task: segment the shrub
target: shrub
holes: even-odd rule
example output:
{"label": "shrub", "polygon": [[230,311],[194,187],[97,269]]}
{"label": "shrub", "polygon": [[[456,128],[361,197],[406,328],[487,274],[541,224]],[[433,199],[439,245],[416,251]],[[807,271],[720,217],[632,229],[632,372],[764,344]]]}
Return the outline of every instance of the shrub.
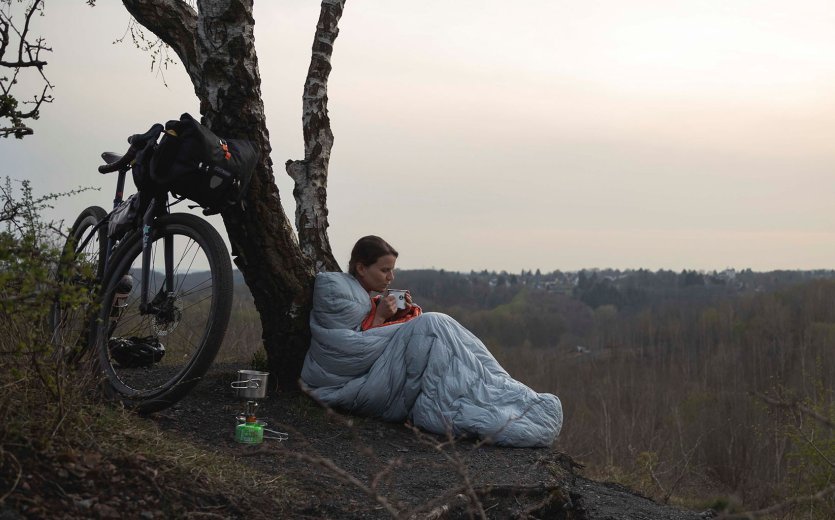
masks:
{"label": "shrub", "polygon": [[7,177],[0,187],[0,331],[0,363],[4,368],[0,373],[0,446],[15,445],[41,448],[74,422],[72,410],[82,406],[89,387],[83,378],[68,377],[69,369],[50,341],[49,313],[55,301],[68,304],[90,296],[73,290],[55,276],[63,241],[60,230],[54,223],[45,221],[41,215],[57,197],[75,194],[82,190],[35,197],[28,181],[20,181],[19,196],[15,196],[14,182]]}

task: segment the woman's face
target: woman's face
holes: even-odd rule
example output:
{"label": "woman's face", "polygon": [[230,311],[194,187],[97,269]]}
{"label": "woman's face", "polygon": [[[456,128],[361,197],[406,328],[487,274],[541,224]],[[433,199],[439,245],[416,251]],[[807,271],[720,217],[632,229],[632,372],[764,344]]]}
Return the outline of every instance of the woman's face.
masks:
{"label": "woman's face", "polygon": [[373,264],[367,266],[361,263],[356,265],[357,278],[365,290],[369,291],[384,292],[387,288],[394,278],[394,271],[396,260],[395,256],[390,254],[381,257]]}

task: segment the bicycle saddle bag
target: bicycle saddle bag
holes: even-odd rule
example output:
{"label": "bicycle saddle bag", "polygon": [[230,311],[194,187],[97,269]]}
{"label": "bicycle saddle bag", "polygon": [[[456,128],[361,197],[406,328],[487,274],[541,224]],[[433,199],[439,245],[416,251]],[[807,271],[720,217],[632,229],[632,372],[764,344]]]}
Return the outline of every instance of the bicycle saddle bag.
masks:
{"label": "bicycle saddle bag", "polygon": [[184,113],[179,120],[167,121],[165,130],[150,159],[150,176],[153,181],[178,196],[192,200],[204,208],[206,214],[218,213],[227,206],[238,203],[246,191],[259,156],[259,151],[252,141],[237,139],[225,139],[218,136],[197,121],[189,113]]}

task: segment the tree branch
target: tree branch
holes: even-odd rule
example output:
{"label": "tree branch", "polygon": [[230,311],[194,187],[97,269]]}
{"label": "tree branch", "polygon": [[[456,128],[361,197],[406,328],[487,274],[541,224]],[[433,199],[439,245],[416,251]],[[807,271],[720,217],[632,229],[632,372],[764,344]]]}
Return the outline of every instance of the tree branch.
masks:
{"label": "tree branch", "polygon": [[32,17],[37,10],[42,7],[41,0],[35,0],[26,13],[24,26],[23,30],[19,34],[20,41],[19,39],[18,55],[19,59],[22,58],[24,52],[24,48],[29,46],[26,40],[29,31],[29,27]]}
{"label": "tree branch", "polygon": [[[723,514],[719,518],[736,520],[747,519],[755,519],[770,516],[782,512],[799,505],[824,500],[835,492],[835,483],[811,495],[790,497],[786,500],[763,509],[735,514]],[[782,408],[808,415],[829,428],[835,428],[835,423],[830,418],[825,416],[794,399],[786,400],[781,397],[775,398],[758,392],[753,394],[773,407]],[[798,428],[805,441],[810,444],[831,467],[833,464],[802,431]]]}
{"label": "tree branch", "polygon": [[10,22],[7,18],[6,14],[0,11],[0,59],[4,56],[10,40],[9,36]]}
{"label": "tree branch", "polygon": [[[0,68],[11,69],[10,76],[0,77],[0,119],[7,120],[0,129],[0,138],[5,138],[13,135],[18,138],[33,134],[32,129],[24,125],[23,119],[37,119],[41,105],[53,101],[48,92],[52,87],[43,70],[48,63],[40,58],[40,51],[52,52],[50,48],[45,46],[43,38],[37,38],[34,43],[30,42],[30,25],[36,12],[43,12],[43,0],[34,0],[23,9],[24,19],[22,30],[18,28],[13,21],[12,3],[7,0],[3,2],[7,10],[0,10]],[[36,68],[43,79],[45,85],[41,94],[34,96],[34,101],[23,101],[24,104],[34,104],[34,108],[25,113],[17,108],[21,102],[12,94],[13,87],[17,84],[21,69]],[[6,53],[11,47],[13,37],[17,37],[17,56],[11,59],[3,59]]]}
{"label": "tree branch", "polygon": [[289,452],[288,455],[309,463],[319,465],[331,472],[343,481],[351,484],[366,494],[380,505],[387,512],[394,518],[401,518],[401,512],[384,496],[380,494],[374,485],[367,485],[337,465],[331,460],[326,458],[311,456],[301,452]]}
{"label": "tree branch", "polygon": [[0,66],[10,68],[15,68],[36,67],[40,68],[48,64],[46,61],[23,61],[19,60],[15,62],[0,61]]}
{"label": "tree branch", "polygon": [[796,506],[803,504],[820,501],[835,493],[835,483],[811,495],[796,497],[792,497],[785,501],[768,507],[763,509],[735,514],[722,515],[718,518],[725,520],[751,520],[771,516]]}
{"label": "tree branch", "polygon": [[338,23],[344,8],[345,0],[323,0],[312,49],[312,56],[303,92],[303,133],[305,144],[305,158],[301,160],[288,160],[284,166],[295,184],[293,193],[296,200],[296,225],[299,236],[299,244],[305,254],[314,261],[317,271],[339,271],[339,267],[332,254],[327,235],[328,217],[326,194],[328,169],[333,140],[327,108],[327,80],[332,69],[331,62],[334,42],[338,35]]}
{"label": "tree branch", "polygon": [[196,41],[198,14],[189,4],[182,0],[122,0],[124,6],[137,22],[149,30],[173,50],[183,63],[192,79],[198,71]]}
{"label": "tree branch", "polygon": [[791,410],[795,410],[808,415],[812,417],[824,425],[832,429],[835,429],[835,423],[829,418],[812,409],[796,400],[786,401],[786,400],[774,398],[757,392],[755,395],[765,402],[773,406],[781,408],[787,408]]}

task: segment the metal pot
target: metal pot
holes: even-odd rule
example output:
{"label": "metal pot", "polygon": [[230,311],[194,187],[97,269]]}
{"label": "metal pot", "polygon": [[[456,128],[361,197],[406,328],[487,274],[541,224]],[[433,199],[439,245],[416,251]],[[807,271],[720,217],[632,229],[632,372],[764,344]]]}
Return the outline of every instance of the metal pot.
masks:
{"label": "metal pot", "polygon": [[235,391],[237,397],[244,399],[260,399],[265,397],[266,393],[267,381],[269,373],[251,370],[238,370],[238,380],[232,383],[231,386]]}

